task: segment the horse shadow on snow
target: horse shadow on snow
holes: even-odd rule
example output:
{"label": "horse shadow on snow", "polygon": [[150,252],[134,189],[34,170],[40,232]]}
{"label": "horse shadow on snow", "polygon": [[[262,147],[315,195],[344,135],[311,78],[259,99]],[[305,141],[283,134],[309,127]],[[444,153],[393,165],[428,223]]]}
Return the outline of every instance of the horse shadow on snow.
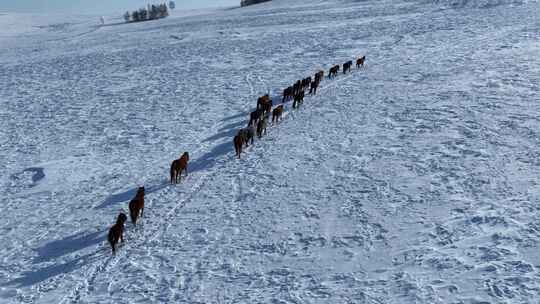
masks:
{"label": "horse shadow on snow", "polygon": [[[231,138],[219,144],[193,161],[190,161],[188,167],[190,173],[206,170],[214,167],[218,158],[230,152],[234,152],[232,140],[238,129],[247,124],[248,120],[247,119],[230,123],[222,127],[218,131],[218,133],[203,140],[203,142],[215,142],[220,141],[225,138]],[[118,204],[128,202],[135,197],[138,187],[135,187],[128,190],[108,196],[101,204],[93,208],[96,209],[103,209]],[[171,184],[167,178],[155,184],[145,185],[145,194],[147,195],[163,189]],[[242,117],[245,118],[250,114],[242,112],[226,118],[222,121],[227,121]],[[163,174],[169,174],[167,172]]]}
{"label": "horse shadow on snow", "polygon": [[104,231],[89,232],[80,232],[60,240],[55,240],[35,249],[38,255],[33,259],[32,263],[36,269],[23,272],[21,276],[6,283],[6,286],[28,287],[42,282],[59,275],[69,273],[89,264],[102,260],[108,254],[110,255],[108,248],[103,247],[89,253],[74,258],[66,262],[55,263],[44,267],[36,268],[38,264],[51,262],[66,255],[75,253],[82,250],[102,243],[107,239]]}

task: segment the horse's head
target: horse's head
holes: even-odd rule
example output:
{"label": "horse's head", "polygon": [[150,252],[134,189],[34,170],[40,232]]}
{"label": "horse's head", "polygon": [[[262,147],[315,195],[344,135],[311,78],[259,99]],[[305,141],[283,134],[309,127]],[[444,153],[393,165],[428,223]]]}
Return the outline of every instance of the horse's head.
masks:
{"label": "horse's head", "polygon": [[127,221],[127,217],[126,214],[122,213],[121,213],[118,215],[117,222],[118,223],[124,224],[125,221]]}
{"label": "horse's head", "polygon": [[137,196],[142,195],[144,195],[145,191],[145,190],[144,186],[142,186],[138,188],[137,192]]}

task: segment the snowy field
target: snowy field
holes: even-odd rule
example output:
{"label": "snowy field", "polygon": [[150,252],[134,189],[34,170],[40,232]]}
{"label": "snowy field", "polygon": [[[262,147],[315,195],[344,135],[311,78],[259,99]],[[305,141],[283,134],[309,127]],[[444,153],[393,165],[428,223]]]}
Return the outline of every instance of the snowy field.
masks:
{"label": "snowy field", "polygon": [[[99,16],[39,16],[0,13],[0,189],[3,194],[0,227],[0,303],[476,303],[540,303],[540,63],[540,3],[536,1],[486,0],[420,0],[312,1],[306,5],[291,0],[278,0],[242,9],[222,9],[187,13],[175,12],[168,19],[124,25],[121,19],[107,18],[107,26],[98,27]],[[238,160],[234,156],[232,137],[245,123],[259,96],[269,91],[274,96],[300,78],[366,54],[366,68],[322,82],[319,95],[306,98],[302,109],[294,111],[286,104],[287,116]],[[108,229],[141,184],[146,187],[146,215],[137,229],[127,222],[126,241],[114,258],[105,239]],[[190,175],[181,185],[168,185],[169,163],[186,150],[191,154]]]}

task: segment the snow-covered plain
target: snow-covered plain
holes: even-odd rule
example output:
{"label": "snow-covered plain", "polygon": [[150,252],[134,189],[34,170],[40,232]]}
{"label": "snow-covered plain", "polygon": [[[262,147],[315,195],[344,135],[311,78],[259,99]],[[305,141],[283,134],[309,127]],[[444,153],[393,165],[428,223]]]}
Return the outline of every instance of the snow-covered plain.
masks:
{"label": "snow-covered plain", "polygon": [[[98,16],[58,16],[0,15],[0,189],[3,194],[0,227],[0,303],[540,303],[540,107],[539,103],[540,3],[533,1],[481,0],[441,1],[298,1],[277,0],[252,7],[175,14],[167,19],[135,24],[121,24],[121,20],[108,18],[108,26],[98,27]],[[274,95],[295,80],[366,53],[367,67],[323,82],[317,97],[308,97],[300,110],[292,111],[287,103],[287,117],[237,161],[234,156],[231,137],[244,125],[257,97],[269,91]],[[137,229],[127,223],[126,241],[114,258],[105,242],[106,232],[142,183],[147,188],[145,217]],[[169,164],[184,151],[191,152],[190,175],[181,185],[168,185]]]}

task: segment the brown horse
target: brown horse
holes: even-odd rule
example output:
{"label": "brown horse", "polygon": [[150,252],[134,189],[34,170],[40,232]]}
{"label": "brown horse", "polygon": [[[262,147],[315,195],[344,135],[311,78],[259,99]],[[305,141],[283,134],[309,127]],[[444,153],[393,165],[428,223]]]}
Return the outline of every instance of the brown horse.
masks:
{"label": "brown horse", "polygon": [[269,99],[262,105],[262,109],[265,115],[269,115],[270,114],[272,109],[273,103],[271,99]]}
{"label": "brown horse", "polygon": [[112,250],[114,255],[116,252],[116,245],[120,241],[124,242],[124,224],[127,220],[127,216],[123,213],[120,213],[116,219],[116,224],[113,225],[109,230],[109,234],[107,237],[107,239],[111,245]]}
{"label": "brown horse", "polygon": [[265,136],[266,134],[267,122],[266,117],[262,119],[261,119],[257,125],[257,134],[258,138],[261,138],[263,136],[263,132]]}
{"label": "brown horse", "polygon": [[270,98],[268,94],[265,95],[260,97],[259,97],[257,101],[257,109],[259,109],[259,107],[264,108],[264,106],[269,100],[270,102]]}
{"label": "brown horse", "polygon": [[351,62],[353,61],[347,61],[347,62],[343,64],[343,74],[346,74],[348,70],[349,72],[351,68],[353,63]]}
{"label": "brown horse", "polygon": [[246,147],[249,147],[249,142],[251,141],[252,146],[254,142],[254,138],[256,134],[256,130],[255,125],[251,124],[253,125],[247,125],[249,126],[238,131],[237,135],[241,136],[244,140]]}
{"label": "brown horse", "polygon": [[320,83],[320,81],[322,81],[324,76],[324,72],[325,71],[322,70],[318,71],[315,75],[314,80],[315,78],[315,81]]}
{"label": "brown horse", "polygon": [[309,94],[313,94],[316,95],[316,92],[319,85],[319,81],[318,80],[314,80],[316,81],[311,82],[311,86],[310,89]]}
{"label": "brown horse", "polygon": [[304,95],[305,97],[304,91],[300,91],[299,93],[294,96],[293,106],[291,107],[296,108],[298,107],[303,103],[304,99]]}
{"label": "brown horse", "polygon": [[115,224],[111,227],[108,233],[108,241],[112,248],[112,251],[114,255],[116,251],[116,245],[120,242],[118,241],[124,242],[123,235],[124,228],[124,224],[127,219],[127,217],[124,213],[120,213],[117,218],[117,220]]}
{"label": "brown horse", "polygon": [[181,182],[182,173],[185,169],[186,175],[187,177],[188,173],[189,152],[184,152],[182,156],[178,159],[172,162],[170,172],[171,184]]}
{"label": "brown horse", "polygon": [[301,80],[297,80],[295,84],[293,86],[293,96],[297,94],[298,94],[299,91],[303,89],[302,86],[302,82]]}
{"label": "brown horse", "polygon": [[144,207],[144,199],[145,191],[144,187],[139,187],[136,194],[134,199],[131,200],[129,204],[130,216],[133,223],[135,226],[140,213],[141,218],[143,217]]}
{"label": "brown horse", "polygon": [[250,119],[248,125],[256,124],[262,117],[264,114],[264,110],[260,109],[256,109],[256,110],[250,113]]}
{"label": "brown horse", "polygon": [[356,64],[356,66],[358,69],[361,65],[363,68],[364,64],[366,58],[365,55],[357,59]]}
{"label": "brown horse", "polygon": [[301,83],[302,87],[303,90],[307,89],[309,86],[312,80],[312,78],[310,77],[306,77],[308,78],[304,78]]}
{"label": "brown horse", "polygon": [[283,96],[282,103],[283,103],[287,100],[291,98],[293,94],[293,87],[291,86],[283,90]]}
{"label": "brown horse", "polygon": [[331,68],[330,68],[328,77],[330,78],[337,76],[337,75],[339,71],[340,67],[339,65],[336,65]]}
{"label": "brown horse", "polygon": [[253,125],[248,125],[248,127],[247,128],[243,128],[239,130],[238,129],[237,135],[243,139],[243,143],[247,148],[249,145],[248,140],[250,127],[251,128],[255,126]]}
{"label": "brown horse", "polygon": [[242,135],[236,135],[234,138],[233,142],[235,149],[237,157],[240,158],[241,152],[242,154],[242,150],[244,143],[244,139]]}
{"label": "brown horse", "polygon": [[284,110],[283,105],[280,105],[273,109],[272,114],[272,123],[276,122],[277,123],[281,118],[282,120],[282,115]]}

